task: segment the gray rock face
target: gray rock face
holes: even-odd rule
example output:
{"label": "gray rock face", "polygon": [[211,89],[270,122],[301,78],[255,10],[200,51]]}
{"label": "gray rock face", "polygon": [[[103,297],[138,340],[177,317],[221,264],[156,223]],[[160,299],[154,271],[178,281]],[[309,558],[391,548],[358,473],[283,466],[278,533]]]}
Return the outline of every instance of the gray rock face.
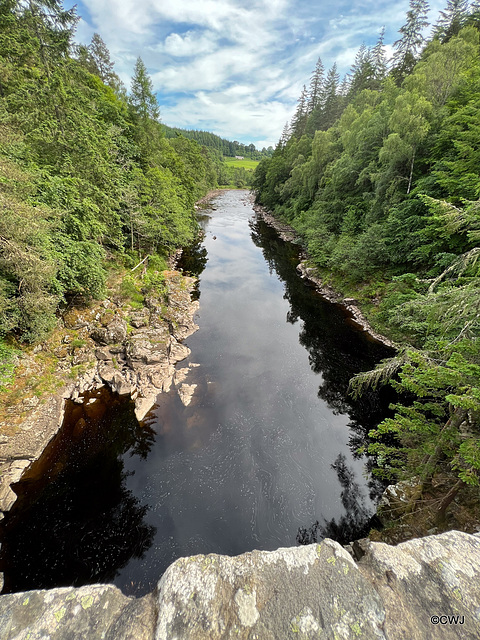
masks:
{"label": "gray rock face", "polygon": [[96,585],[79,588],[66,588],[34,591],[0,596],[0,639],[5,640],[147,640],[153,637],[155,621],[154,601],[151,595],[138,600],[124,596],[119,589],[110,585]]}
{"label": "gray rock face", "polygon": [[[386,615],[384,628],[386,637],[394,639],[421,638],[436,638],[472,640],[480,638],[480,537],[456,531],[451,531],[444,534],[411,540],[394,547],[383,543],[370,543],[367,553],[358,564],[363,573],[372,581],[384,604]],[[460,616],[456,624],[443,620],[432,624],[431,616]]]}
{"label": "gray rock face", "polygon": [[318,544],[266,552],[255,551],[235,557],[214,555],[180,558],[168,568],[154,593],[139,600],[125,596],[113,586],[99,585],[0,596],[0,640],[205,640],[448,640],[452,639],[472,640],[480,638],[480,537],[458,532],[448,533],[410,541],[394,547],[381,543],[368,543],[365,554],[358,563],[336,542],[325,540]]}
{"label": "gray rock face", "polygon": [[279,550],[272,552],[252,552],[234,558],[213,555],[179,559],[167,570],[159,584],[159,611],[155,640],[191,639],[199,640],[238,639],[286,640],[290,638],[384,638],[382,627],[385,615],[380,597],[358,568],[349,554],[338,544],[326,539],[321,544]]}
{"label": "gray rock face", "polygon": [[90,335],[94,341],[102,345],[114,344],[123,342],[127,335],[127,323],[121,318],[116,317],[105,327],[98,327],[93,330]]}

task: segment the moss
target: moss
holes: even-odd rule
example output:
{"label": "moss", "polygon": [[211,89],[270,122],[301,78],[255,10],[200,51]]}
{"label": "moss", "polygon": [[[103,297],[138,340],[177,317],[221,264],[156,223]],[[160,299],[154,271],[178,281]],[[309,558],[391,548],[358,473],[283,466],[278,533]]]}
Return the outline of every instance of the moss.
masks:
{"label": "moss", "polygon": [[81,605],[84,610],[88,609],[93,605],[94,599],[92,595],[87,595],[89,596],[83,596],[81,599]]}
{"label": "moss", "polygon": [[66,608],[64,607],[61,608],[61,609],[55,612],[54,613],[55,619],[56,617],[57,622],[60,622],[62,618],[63,618],[66,612]]}

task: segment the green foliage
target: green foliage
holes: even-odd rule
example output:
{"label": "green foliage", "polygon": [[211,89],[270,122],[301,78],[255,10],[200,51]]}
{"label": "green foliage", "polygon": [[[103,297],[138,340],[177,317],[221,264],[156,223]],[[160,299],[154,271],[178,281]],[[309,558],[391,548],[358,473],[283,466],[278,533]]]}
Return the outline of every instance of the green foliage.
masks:
{"label": "green foliage", "polygon": [[[304,239],[311,261],[342,284],[360,286],[360,298],[371,300],[370,309],[385,328],[409,343],[396,357],[352,381],[359,392],[366,385],[383,383],[390,379],[404,400],[393,407],[396,414],[371,431],[370,453],[377,457],[380,475],[391,479],[419,477],[423,487],[437,473],[447,474],[453,484],[479,484],[480,472],[480,258],[480,191],[479,166],[480,64],[478,10],[468,19],[465,2],[450,2],[438,25],[436,37],[422,50],[427,4],[422,0],[412,0],[406,23],[395,46],[394,68],[378,85],[373,70],[373,52],[363,48],[358,52],[347,93],[334,89],[329,104],[317,100],[302,96],[292,131],[285,130],[273,156],[258,164],[253,182],[257,200],[291,223]],[[307,104],[307,122],[301,122]]]}
{"label": "green foliage", "polygon": [[20,352],[0,340],[0,392],[5,391],[8,386],[12,383],[16,366],[17,354]]}
{"label": "green foliage", "polygon": [[140,256],[159,254],[163,256],[174,248],[191,241],[196,232],[193,204],[217,183],[217,160],[196,142],[183,137],[166,141],[150,79],[142,60],[137,61],[129,100],[114,70],[109,52],[100,36],[95,34],[90,45],[74,48],[72,44],[77,19],[74,9],[65,11],[58,0],[23,2],[8,0],[0,4],[0,203],[3,212],[0,221],[0,336],[11,332],[19,334],[22,340],[33,342],[43,339],[56,322],[58,309],[66,299],[97,297],[103,294],[106,279],[105,258],[110,254],[121,255],[127,250]]}

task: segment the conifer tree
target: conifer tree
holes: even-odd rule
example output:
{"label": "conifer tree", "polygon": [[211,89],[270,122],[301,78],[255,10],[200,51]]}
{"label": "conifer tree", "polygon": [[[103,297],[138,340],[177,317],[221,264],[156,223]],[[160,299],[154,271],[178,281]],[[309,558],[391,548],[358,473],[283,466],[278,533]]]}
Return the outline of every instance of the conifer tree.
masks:
{"label": "conifer tree", "polygon": [[393,45],[396,50],[393,56],[393,74],[399,85],[403,79],[412,69],[415,63],[418,54],[425,40],[423,35],[423,31],[428,25],[427,16],[429,8],[427,0],[410,0],[410,8],[407,14],[407,18],[406,22],[399,30],[401,37]]}
{"label": "conifer tree", "polygon": [[440,38],[444,42],[450,39],[452,36],[457,35],[460,30],[466,23],[469,15],[468,0],[447,0],[447,5],[444,11],[440,11],[440,16],[433,30],[433,35]]}
{"label": "conifer tree", "polygon": [[277,147],[284,147],[290,138],[291,136],[291,132],[290,123],[287,121],[284,126],[281,136],[277,145]]}
{"label": "conifer tree", "polygon": [[291,125],[291,129],[294,135],[299,137],[305,133],[305,129],[308,115],[308,92],[306,86],[304,85],[300,96],[298,100],[297,107],[296,111],[292,119]]}
{"label": "conifer tree", "polygon": [[381,82],[386,76],[387,72],[387,61],[386,57],[384,44],[385,30],[385,26],[383,26],[380,33],[378,40],[375,46],[371,52],[371,58],[374,71],[375,78],[377,82]]}
{"label": "conifer tree", "polygon": [[309,89],[308,106],[307,104],[309,114],[313,112],[313,111],[321,102],[323,92],[324,78],[324,66],[320,57],[319,57],[316,64],[315,69],[312,75]]}
{"label": "conifer tree", "polygon": [[153,90],[153,85],[151,79],[148,74],[146,67],[142,59],[139,56],[135,65],[131,86],[130,103],[138,117],[145,122],[150,119],[157,120],[160,114],[157,100]]}
{"label": "conifer tree", "polygon": [[374,88],[375,70],[372,53],[363,42],[360,48],[356,55],[354,63],[351,68],[350,73],[350,93],[354,94],[363,90],[364,89],[370,89]]}

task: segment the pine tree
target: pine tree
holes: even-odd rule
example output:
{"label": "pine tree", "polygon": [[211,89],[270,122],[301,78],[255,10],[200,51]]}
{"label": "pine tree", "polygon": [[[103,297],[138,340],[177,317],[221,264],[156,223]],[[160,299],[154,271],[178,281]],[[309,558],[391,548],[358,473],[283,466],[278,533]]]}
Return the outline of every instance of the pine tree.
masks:
{"label": "pine tree", "polygon": [[371,89],[375,88],[375,70],[372,52],[363,42],[360,48],[356,55],[354,63],[351,68],[350,73],[350,94],[354,94],[366,89]]}
{"label": "pine tree", "polygon": [[287,121],[284,126],[281,136],[277,145],[277,147],[284,147],[290,138],[291,136],[291,130],[289,122]]}
{"label": "pine tree", "polygon": [[374,71],[375,78],[379,84],[386,77],[387,71],[387,61],[386,57],[384,44],[385,30],[385,26],[383,26],[380,33],[379,38],[375,46],[371,52],[371,58]]}
{"label": "pine tree", "polygon": [[291,129],[294,136],[300,137],[304,134],[308,116],[308,92],[306,86],[304,85],[300,96],[298,100],[297,107],[296,111],[292,119],[291,124]]}
{"label": "pine tree", "polygon": [[160,114],[157,100],[153,90],[153,85],[151,79],[148,74],[146,67],[141,58],[139,57],[136,62],[134,70],[134,75],[132,79],[131,86],[130,103],[138,117],[145,122],[150,119],[154,120],[158,120]]}
{"label": "pine tree", "polygon": [[410,9],[407,13],[407,19],[405,24],[400,29],[401,38],[395,42],[393,46],[396,50],[393,56],[393,74],[399,84],[403,79],[411,70],[415,64],[417,56],[425,40],[423,35],[423,31],[428,25],[427,16],[429,8],[427,0],[410,0]]}
{"label": "pine tree", "polygon": [[466,24],[469,14],[468,0],[447,0],[447,5],[444,11],[440,11],[440,16],[434,27],[433,35],[440,38],[444,43],[453,36],[458,34],[462,27]]}
{"label": "pine tree", "polygon": [[316,64],[315,69],[312,75],[309,90],[309,94],[307,108],[309,114],[313,112],[313,111],[321,102],[323,90],[324,78],[324,66],[320,57],[319,57]]}

